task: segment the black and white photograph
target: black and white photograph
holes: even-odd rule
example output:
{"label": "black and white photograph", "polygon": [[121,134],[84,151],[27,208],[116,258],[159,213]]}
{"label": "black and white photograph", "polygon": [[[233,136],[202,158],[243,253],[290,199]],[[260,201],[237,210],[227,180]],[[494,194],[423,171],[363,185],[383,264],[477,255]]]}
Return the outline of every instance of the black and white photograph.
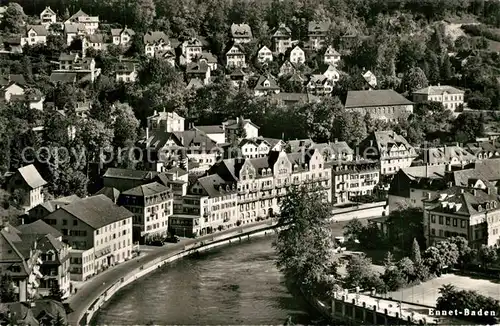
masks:
{"label": "black and white photograph", "polygon": [[0,326],[324,325],[500,325],[500,0],[0,0]]}

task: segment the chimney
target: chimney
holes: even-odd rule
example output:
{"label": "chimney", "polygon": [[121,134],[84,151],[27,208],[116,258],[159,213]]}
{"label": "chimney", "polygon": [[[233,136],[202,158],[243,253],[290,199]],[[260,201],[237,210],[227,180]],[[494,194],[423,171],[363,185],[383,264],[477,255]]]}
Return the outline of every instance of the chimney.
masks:
{"label": "chimney", "polygon": [[146,140],[150,139],[149,138],[149,129],[150,128],[146,127]]}

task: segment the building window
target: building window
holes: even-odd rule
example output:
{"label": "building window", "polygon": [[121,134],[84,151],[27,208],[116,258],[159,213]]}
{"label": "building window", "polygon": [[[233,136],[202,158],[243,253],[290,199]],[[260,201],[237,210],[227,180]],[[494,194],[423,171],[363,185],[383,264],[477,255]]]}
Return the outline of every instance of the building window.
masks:
{"label": "building window", "polygon": [[78,221],[77,220],[73,220],[73,225],[76,226],[78,225]]}
{"label": "building window", "polygon": [[466,221],[465,220],[461,220],[461,228],[466,228]]}
{"label": "building window", "polygon": [[458,224],[458,221],[455,217],[453,220],[453,225],[455,228]]}
{"label": "building window", "polygon": [[451,218],[450,217],[446,217],[446,225],[448,225],[449,226],[451,222]]}
{"label": "building window", "polygon": [[443,225],[443,216],[439,216],[439,224],[442,225]]}
{"label": "building window", "polygon": [[431,215],[431,223],[436,223],[436,216],[435,215]]}
{"label": "building window", "polygon": [[443,237],[443,230],[439,230],[439,236],[442,237]]}
{"label": "building window", "polygon": [[435,232],[436,233],[434,228],[432,228],[431,231],[431,235],[435,236]]}

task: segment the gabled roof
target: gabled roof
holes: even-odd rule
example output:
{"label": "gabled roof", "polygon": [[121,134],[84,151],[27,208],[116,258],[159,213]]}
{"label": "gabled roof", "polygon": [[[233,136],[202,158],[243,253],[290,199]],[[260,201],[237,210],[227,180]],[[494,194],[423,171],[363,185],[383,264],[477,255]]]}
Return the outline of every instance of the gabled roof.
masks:
{"label": "gabled roof", "polygon": [[237,68],[235,69],[231,72],[230,77],[243,77],[247,75],[241,68]]}
{"label": "gabled roof", "polygon": [[217,57],[211,53],[209,52],[201,52],[203,53],[199,56],[199,60],[206,60],[208,64],[209,63],[217,63]]}
{"label": "gabled roof", "polygon": [[328,78],[322,74],[315,74],[311,75],[309,80],[309,84],[322,85],[328,82]]}
{"label": "gabled roof", "polygon": [[348,91],[347,98],[345,104],[345,108],[373,107],[380,106],[412,105],[413,103],[398,93],[393,90],[372,90],[370,91]]}
{"label": "gabled roof", "polygon": [[456,88],[452,86],[442,85],[444,86],[429,86],[413,92],[413,94],[417,94],[436,95],[443,95],[444,93],[453,94],[464,94],[464,91]]}
{"label": "gabled roof", "polygon": [[74,53],[63,53],[65,52],[61,53],[58,59],[60,61],[74,61],[79,58],[78,54]]}
{"label": "gabled roof", "polygon": [[328,32],[328,31],[330,27],[330,23],[326,21],[319,22],[313,21],[308,23],[308,32],[313,32],[317,33],[319,32],[324,33]]}
{"label": "gabled roof", "polygon": [[131,36],[135,35],[135,32],[131,29],[127,27],[123,28],[113,29],[111,29],[111,35],[114,36],[121,36],[122,33],[126,33]]}
{"label": "gabled roof", "polygon": [[466,161],[475,161],[475,157],[464,149],[458,146],[445,146],[443,147],[438,147],[426,148],[422,153],[424,161],[427,163],[435,164],[451,162],[455,157],[459,162]]}
{"label": "gabled roof", "polygon": [[104,35],[102,34],[95,33],[86,36],[90,44],[91,43],[104,43]]}
{"label": "gabled roof", "polygon": [[223,134],[225,133],[224,129],[222,125],[208,125],[206,126],[197,126],[193,127],[207,134]]}
{"label": "gabled roof", "polygon": [[167,35],[164,32],[160,31],[149,31],[144,35],[143,40],[145,44],[152,44],[157,43],[161,41],[164,43],[169,43],[169,39]]}
{"label": "gabled roof", "polygon": [[29,33],[30,30],[34,30],[38,37],[39,36],[46,36],[49,34],[45,25],[27,25],[26,29],[26,33]]}
{"label": "gabled roof", "polygon": [[79,23],[65,23],[64,26],[64,30],[66,34],[71,33],[75,34],[79,32],[83,32],[85,31],[85,27],[83,24]]}
{"label": "gabled roof", "polygon": [[128,196],[142,197],[151,196],[162,193],[166,192],[170,189],[165,186],[157,182],[154,182],[142,185],[141,185],[131,189],[125,191],[121,193],[121,195]]}
{"label": "gabled roof", "polygon": [[[234,119],[230,119],[223,123],[224,124],[226,129],[234,129],[238,128],[238,121]],[[249,119],[244,119],[244,124],[246,124],[248,123],[259,129],[260,127],[255,124]]]}
{"label": "gabled roof", "polygon": [[181,132],[174,132],[175,136],[179,139],[183,146],[189,148],[193,148],[204,147],[206,151],[216,147],[216,142],[209,138],[206,133],[196,129],[192,129]]}
{"label": "gabled roof", "polygon": [[205,190],[209,197],[218,197],[227,195],[236,192],[236,188],[233,184],[229,184],[222,179],[221,177],[216,174],[211,175],[199,178],[197,181],[201,187]]}
{"label": "gabled roof", "polygon": [[490,194],[486,191],[481,189],[465,189],[457,186],[441,191],[433,195],[430,200],[425,200],[426,204],[430,205],[434,205],[429,208],[429,210],[434,211],[444,212],[468,216],[474,215],[481,212],[487,211],[491,211],[500,209],[499,200],[495,194]]}
{"label": "gabled roof", "polygon": [[104,187],[100,189],[95,195],[104,195],[110,199],[114,202],[116,202],[120,194],[120,191],[117,189],[113,187]]}
{"label": "gabled roof", "polygon": [[[237,43],[236,43],[232,45],[226,53],[227,56],[232,55],[240,55],[245,53],[241,45]],[[235,53],[231,53],[231,49],[232,50],[235,49],[236,49],[240,52]]]}
{"label": "gabled roof", "polygon": [[233,38],[252,38],[252,32],[250,26],[247,24],[234,24],[234,22],[231,26],[231,34]]}
{"label": "gabled roof", "polygon": [[210,69],[207,63],[203,62],[189,62],[186,68],[186,73],[191,74],[191,73],[202,74],[206,74],[209,69]]}
{"label": "gabled roof", "polygon": [[336,51],[334,47],[330,45],[331,46],[328,46],[325,52],[325,55],[340,56],[340,53]]}
{"label": "gabled roof", "polygon": [[62,233],[42,220],[38,220],[34,222],[27,224],[19,225],[17,228],[21,233],[26,234],[32,234],[45,235],[49,234],[56,238],[62,237]]}
{"label": "gabled roof", "polygon": [[113,168],[108,168],[103,176],[109,178],[126,179],[133,180],[143,180],[152,179],[159,173],[154,171],[146,171],[129,169]]}
{"label": "gabled roof", "polygon": [[51,6],[46,6],[46,8],[42,11],[40,15],[47,14],[56,15],[56,13],[49,7]]}
{"label": "gabled roof", "polygon": [[403,145],[407,148],[411,147],[407,141],[404,137],[398,134],[393,131],[375,131],[373,134],[374,137],[376,142],[379,149],[389,149],[394,145],[398,146]]}
{"label": "gabled roof", "polygon": [[[133,216],[133,213],[122,207],[118,206],[103,194],[85,198],[71,203],[65,206],[62,206],[60,209],[70,214],[87,224],[94,229],[98,229],[104,226]],[[57,212],[51,213],[56,215]]]}
{"label": "gabled roof", "polygon": [[187,84],[186,89],[192,89],[196,90],[203,87],[204,85],[202,81],[200,79],[196,78],[191,78],[189,81],[188,86]]}
{"label": "gabled roof", "polygon": [[66,205],[74,201],[81,199],[79,196],[75,195],[71,195],[69,196],[63,197],[44,202],[39,205],[39,206],[43,207],[50,213],[54,212],[60,206]]}
{"label": "gabled roof", "polygon": [[259,53],[264,50],[265,51],[269,52],[273,53],[272,52],[268,47],[264,45],[265,46],[260,47],[258,51],[258,53]]}
{"label": "gabled roof", "polygon": [[[261,75],[258,80],[256,85],[254,89],[257,90],[279,90],[280,88],[277,84],[274,78],[273,78],[269,76],[265,76]],[[270,82],[269,83],[269,86],[265,86],[266,81]]]}
{"label": "gabled roof", "polygon": [[80,9],[80,10],[71,16],[68,20],[68,21],[72,21],[76,20],[80,17],[86,17],[90,16],[88,15]]}
{"label": "gabled roof", "polygon": [[0,86],[7,86],[11,84],[11,83],[15,83],[22,86],[26,85],[26,82],[24,76],[21,74],[7,74],[9,75],[4,75],[0,76]]}
{"label": "gabled roof", "polygon": [[68,83],[72,83],[76,81],[77,74],[76,73],[68,72],[52,72],[50,76],[50,81],[56,83],[54,82]]}
{"label": "gabled roof", "polygon": [[42,178],[38,171],[33,164],[32,164],[25,166],[18,169],[18,171],[21,176],[28,185],[29,186],[33,189],[43,186],[48,183]]}
{"label": "gabled roof", "polygon": [[290,38],[291,36],[291,30],[284,24],[280,24],[276,31],[275,32],[272,37],[285,37]]}

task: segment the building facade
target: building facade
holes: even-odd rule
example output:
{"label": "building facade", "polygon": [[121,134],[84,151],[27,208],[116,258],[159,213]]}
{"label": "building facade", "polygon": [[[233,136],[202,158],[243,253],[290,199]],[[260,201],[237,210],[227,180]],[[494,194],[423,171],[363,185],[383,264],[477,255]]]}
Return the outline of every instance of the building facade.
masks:
{"label": "building facade", "polygon": [[374,194],[374,189],[379,182],[380,178],[380,170],[378,162],[367,160],[356,160],[358,161],[342,162],[335,161],[331,163],[332,171],[332,203],[339,204],[350,202],[361,196],[370,195]]}
{"label": "building facade", "polygon": [[429,101],[433,101],[442,103],[444,108],[454,111],[458,108],[464,105],[464,91],[463,91],[451,86],[440,85],[436,86],[430,86],[413,92],[412,96],[415,103],[419,103]]}

